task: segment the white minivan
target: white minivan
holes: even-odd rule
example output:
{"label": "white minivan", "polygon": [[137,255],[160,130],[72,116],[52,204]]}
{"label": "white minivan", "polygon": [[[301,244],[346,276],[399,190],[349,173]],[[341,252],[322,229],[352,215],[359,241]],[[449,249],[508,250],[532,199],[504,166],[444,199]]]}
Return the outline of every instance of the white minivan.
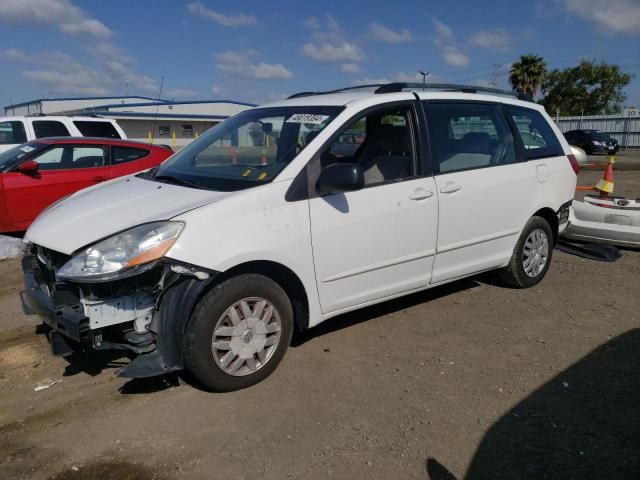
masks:
{"label": "white minivan", "polygon": [[0,117],[0,153],[27,142],[38,138],[51,137],[65,137],[69,136],[78,137],[91,137],[121,139],[128,137],[115,120],[96,116],[55,116],[35,115],[33,116],[10,116]]}
{"label": "white minivan", "polygon": [[555,241],[565,225],[575,189],[578,166],[567,142],[541,106],[509,92],[476,87],[396,83],[323,93],[301,93],[286,100],[242,112],[213,128],[155,169],[88,188],[46,209],[25,234],[30,250],[23,260],[25,291],[21,293],[25,313],[36,313],[48,324],[55,354],[65,355],[77,350],[123,349],[136,355],[118,374],[125,377],[147,377],[184,368],[210,390],[227,391],[247,387],[269,376],[284,356],[295,328],[303,331],[342,313],[494,269],[507,284],[521,288],[535,286],[548,270]]}

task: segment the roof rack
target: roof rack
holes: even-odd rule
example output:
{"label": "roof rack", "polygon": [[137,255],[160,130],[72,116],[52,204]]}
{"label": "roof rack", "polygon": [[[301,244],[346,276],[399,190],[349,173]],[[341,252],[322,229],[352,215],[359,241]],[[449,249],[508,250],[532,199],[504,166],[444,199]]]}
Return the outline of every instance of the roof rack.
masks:
{"label": "roof rack", "polygon": [[523,93],[506,90],[480,86],[434,83],[417,83],[395,82],[393,83],[359,85],[330,91],[316,92],[302,92],[291,95],[287,99],[297,98],[307,96],[329,94],[361,89],[366,88],[375,88],[374,93],[379,94],[400,92],[406,89],[419,90],[436,90],[453,92],[474,93],[485,93],[513,97],[525,101],[533,101],[532,97]]}
{"label": "roof rack", "polygon": [[386,93],[399,92],[405,89],[455,91],[466,93],[487,93],[491,94],[515,97],[521,100],[530,101],[534,100],[528,95],[518,92],[507,90],[471,85],[446,84],[438,83],[413,83],[397,82],[383,85],[376,89],[373,93]]}
{"label": "roof rack", "polygon": [[380,87],[381,88],[387,85],[391,85],[393,84],[378,83],[376,84],[367,84],[352,86],[334,90],[326,91],[321,91],[315,92],[311,91],[299,92],[291,95],[286,99],[298,98],[308,96],[321,95],[339,93],[343,92],[368,88]]}

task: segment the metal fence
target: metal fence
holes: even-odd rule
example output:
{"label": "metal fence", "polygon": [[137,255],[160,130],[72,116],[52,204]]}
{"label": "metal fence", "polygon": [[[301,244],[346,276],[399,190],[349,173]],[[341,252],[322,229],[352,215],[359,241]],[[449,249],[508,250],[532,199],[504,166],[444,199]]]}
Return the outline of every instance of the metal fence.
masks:
{"label": "metal fence", "polygon": [[636,109],[626,111],[622,114],[609,115],[562,117],[556,118],[556,122],[563,133],[571,130],[580,129],[592,129],[599,130],[618,140],[619,144],[621,148],[640,148],[640,112]]}

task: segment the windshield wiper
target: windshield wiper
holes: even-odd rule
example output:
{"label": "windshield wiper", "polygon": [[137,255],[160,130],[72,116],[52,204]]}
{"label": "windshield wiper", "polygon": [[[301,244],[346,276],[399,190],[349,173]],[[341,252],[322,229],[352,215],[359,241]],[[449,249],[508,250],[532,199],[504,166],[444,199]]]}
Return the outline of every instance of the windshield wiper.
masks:
{"label": "windshield wiper", "polygon": [[204,187],[198,183],[190,180],[169,175],[163,174],[165,175],[156,175],[151,178],[160,182],[167,183],[194,188],[203,189]]}

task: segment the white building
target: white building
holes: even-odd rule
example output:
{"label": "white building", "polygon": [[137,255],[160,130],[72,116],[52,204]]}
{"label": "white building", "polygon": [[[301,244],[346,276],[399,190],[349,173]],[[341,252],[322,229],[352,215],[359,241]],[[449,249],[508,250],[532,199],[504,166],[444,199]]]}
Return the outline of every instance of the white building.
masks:
{"label": "white building", "polygon": [[225,119],[255,105],[247,103],[228,100],[175,101],[136,96],[124,97],[93,97],[40,99],[4,107],[5,115],[95,115],[115,119],[131,140],[148,141],[150,136],[158,143],[167,144],[177,147],[182,147],[211,127]]}

